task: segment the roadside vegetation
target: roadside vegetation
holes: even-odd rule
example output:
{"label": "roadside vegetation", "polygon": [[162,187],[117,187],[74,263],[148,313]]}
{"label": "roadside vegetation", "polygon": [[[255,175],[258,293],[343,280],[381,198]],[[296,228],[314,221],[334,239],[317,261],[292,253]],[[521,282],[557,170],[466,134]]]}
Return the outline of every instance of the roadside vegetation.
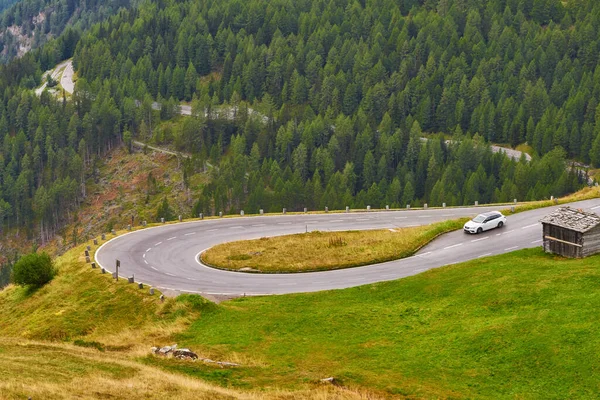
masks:
{"label": "roadside vegetation", "polygon": [[306,272],[346,268],[385,262],[410,256],[422,247],[441,234],[461,228],[468,219],[460,219],[423,226],[380,230],[332,232],[315,231],[306,233],[225,243],[214,247],[202,254],[202,261],[208,265],[218,268],[254,272]]}

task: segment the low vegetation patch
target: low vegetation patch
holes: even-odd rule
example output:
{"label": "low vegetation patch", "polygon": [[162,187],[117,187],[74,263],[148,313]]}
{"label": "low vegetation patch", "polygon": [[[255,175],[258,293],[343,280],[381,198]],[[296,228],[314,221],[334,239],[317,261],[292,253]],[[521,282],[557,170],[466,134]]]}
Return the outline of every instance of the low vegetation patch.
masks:
{"label": "low vegetation patch", "polygon": [[[399,280],[328,292],[237,299],[220,304],[217,309],[197,320],[188,331],[176,338],[179,345],[208,353],[215,359],[242,359],[245,365],[252,365],[248,360],[258,360],[255,367],[231,371],[222,381],[237,386],[293,386],[331,376],[348,385],[356,385],[386,392],[404,398],[467,398],[490,399],[539,398],[594,398],[600,390],[596,372],[600,362],[600,326],[597,322],[597,311],[600,307],[600,256],[579,260],[568,260],[545,254],[539,247],[441,268]],[[196,377],[208,374],[204,368],[192,364],[185,372]],[[162,364],[168,371],[176,367]]]}
{"label": "low vegetation patch", "polygon": [[217,268],[258,272],[299,272],[327,270],[353,267],[389,261],[409,256],[440,234],[461,228],[467,219],[460,219],[416,227],[365,231],[328,232],[316,231],[306,233],[225,243],[214,247],[202,254],[202,262]]}

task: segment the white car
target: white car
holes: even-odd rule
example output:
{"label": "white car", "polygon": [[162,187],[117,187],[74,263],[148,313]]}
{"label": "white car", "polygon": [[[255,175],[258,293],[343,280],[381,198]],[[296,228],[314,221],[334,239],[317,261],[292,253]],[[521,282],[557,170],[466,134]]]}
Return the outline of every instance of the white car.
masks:
{"label": "white car", "polygon": [[501,228],[506,222],[506,217],[501,213],[497,211],[494,211],[481,214],[474,218],[470,221],[465,224],[463,228],[465,233],[478,233],[495,228]]}

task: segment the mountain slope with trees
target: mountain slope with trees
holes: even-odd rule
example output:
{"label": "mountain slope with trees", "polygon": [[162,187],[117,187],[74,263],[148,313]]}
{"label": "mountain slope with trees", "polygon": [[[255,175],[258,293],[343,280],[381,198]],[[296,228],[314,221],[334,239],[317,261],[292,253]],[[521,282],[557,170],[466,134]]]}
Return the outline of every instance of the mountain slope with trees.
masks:
{"label": "mountain slope with trees", "polygon": [[[600,163],[600,72],[596,71],[597,45],[593,33],[600,20],[600,6],[592,1],[572,1],[565,5],[555,0],[518,1],[514,0],[358,1],[176,1],[144,2],[80,33],[72,28],[31,53],[0,68],[0,227],[25,230],[31,237],[47,238],[73,219],[87,194],[88,179],[97,179],[95,164],[110,150],[134,140],[170,146],[193,156],[181,160],[181,189],[195,199],[189,213],[247,212],[288,210],[354,207],[460,204],[539,199],[574,191],[583,184],[567,165],[566,158]],[[41,72],[71,55],[79,78],[72,96],[34,95],[31,89],[40,83]],[[527,141],[536,153],[532,161],[513,160],[489,150],[489,142],[518,144]],[[199,188],[190,188],[189,177],[211,164],[211,181]],[[192,117],[179,118],[178,109],[181,100],[192,102]]]}
{"label": "mountain slope with trees", "polygon": [[0,19],[0,61],[5,62],[22,55],[31,49],[39,48],[50,39],[59,36],[67,29],[72,35],[115,13],[121,8],[126,8],[131,6],[130,0],[89,1],[71,0],[2,0],[0,4],[0,11],[4,11]]}

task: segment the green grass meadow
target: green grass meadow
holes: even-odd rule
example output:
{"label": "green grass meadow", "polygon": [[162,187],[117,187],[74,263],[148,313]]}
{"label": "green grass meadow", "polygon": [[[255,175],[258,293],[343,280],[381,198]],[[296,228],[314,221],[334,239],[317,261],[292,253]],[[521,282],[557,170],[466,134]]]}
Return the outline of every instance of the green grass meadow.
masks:
{"label": "green grass meadow", "polygon": [[[541,249],[531,249],[438,269],[400,280],[329,292],[239,299],[224,303],[203,314],[186,332],[178,336],[179,343],[201,350],[221,359],[246,357],[256,364],[228,372],[221,383],[243,387],[271,386],[292,387],[334,375],[345,385],[368,387],[384,394],[423,398],[507,398],[532,399],[597,398],[600,386],[600,256],[582,260],[567,260],[544,254]],[[164,362],[163,367],[206,378],[205,367],[190,366],[183,369]]]}

